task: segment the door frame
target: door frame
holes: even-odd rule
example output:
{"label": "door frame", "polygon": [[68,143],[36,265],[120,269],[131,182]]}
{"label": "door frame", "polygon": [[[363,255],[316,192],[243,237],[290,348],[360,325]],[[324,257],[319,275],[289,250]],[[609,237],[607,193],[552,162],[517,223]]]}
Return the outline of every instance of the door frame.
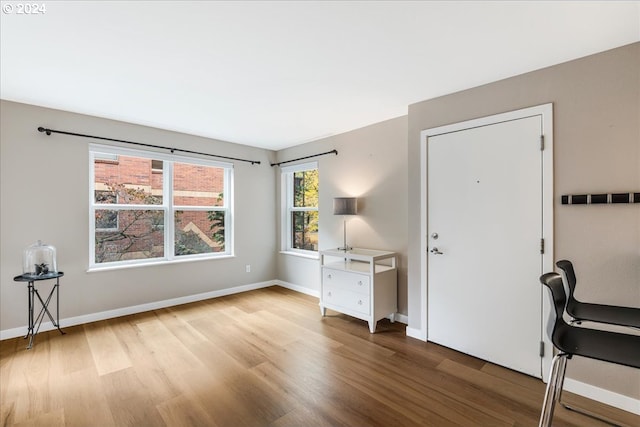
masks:
{"label": "door frame", "polygon": [[[553,179],[553,103],[535,106],[465,121],[423,130],[420,134],[420,241],[421,260],[420,265],[420,315],[421,323],[420,330],[416,331],[419,338],[428,341],[428,306],[427,302],[428,280],[428,188],[428,138],[451,132],[535,116],[541,116],[542,128],[542,134],[544,138],[544,149],[542,153],[542,231],[545,242],[545,250],[542,256],[542,263],[541,270],[545,272],[554,271],[554,241],[553,208],[554,202]],[[540,283],[540,290],[542,297],[541,334],[545,350],[542,360],[541,375],[542,380],[547,383],[553,354],[553,346],[546,332],[546,326],[551,309],[551,304],[548,296]]]}

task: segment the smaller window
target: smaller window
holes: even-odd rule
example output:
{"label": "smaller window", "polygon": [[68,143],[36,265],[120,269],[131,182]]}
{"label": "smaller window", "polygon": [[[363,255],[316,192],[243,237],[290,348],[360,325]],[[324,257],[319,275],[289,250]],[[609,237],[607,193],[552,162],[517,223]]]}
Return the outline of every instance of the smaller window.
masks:
{"label": "smaller window", "polygon": [[283,208],[282,228],[283,232],[282,241],[284,250],[298,252],[318,252],[318,206],[319,186],[317,162],[282,168]]}

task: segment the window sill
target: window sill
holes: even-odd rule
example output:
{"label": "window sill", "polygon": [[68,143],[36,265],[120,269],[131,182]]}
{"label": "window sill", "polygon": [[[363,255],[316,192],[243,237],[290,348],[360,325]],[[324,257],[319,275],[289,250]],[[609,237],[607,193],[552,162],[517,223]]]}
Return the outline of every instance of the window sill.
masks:
{"label": "window sill", "polygon": [[87,273],[92,273],[96,272],[109,271],[124,269],[146,267],[150,267],[162,265],[168,265],[186,263],[204,261],[210,261],[226,259],[235,258],[235,255],[231,254],[229,255],[225,255],[214,257],[199,257],[182,259],[166,260],[153,261],[145,263],[128,264],[97,266],[93,266],[87,269]]}
{"label": "window sill", "polygon": [[280,254],[285,255],[295,256],[297,257],[310,259],[319,260],[319,256],[317,253],[311,254],[304,253],[300,252],[290,251],[280,251]]}

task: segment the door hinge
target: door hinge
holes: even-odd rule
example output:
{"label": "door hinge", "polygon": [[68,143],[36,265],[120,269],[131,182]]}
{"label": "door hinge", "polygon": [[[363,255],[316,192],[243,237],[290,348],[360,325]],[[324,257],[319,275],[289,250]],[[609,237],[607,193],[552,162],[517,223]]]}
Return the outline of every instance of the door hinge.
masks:
{"label": "door hinge", "polygon": [[540,254],[544,254],[545,252],[545,242],[544,238],[541,238],[540,241]]}
{"label": "door hinge", "polygon": [[544,354],[545,346],[543,341],[540,341],[539,346],[539,355],[540,357],[544,357]]}
{"label": "door hinge", "polygon": [[544,135],[541,135],[540,138],[540,150],[543,151],[545,147],[545,140]]}

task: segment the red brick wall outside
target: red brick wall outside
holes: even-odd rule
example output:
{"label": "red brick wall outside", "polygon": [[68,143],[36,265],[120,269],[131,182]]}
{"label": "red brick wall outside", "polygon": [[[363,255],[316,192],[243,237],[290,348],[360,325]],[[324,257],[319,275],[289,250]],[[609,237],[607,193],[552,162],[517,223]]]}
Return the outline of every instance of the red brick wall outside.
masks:
{"label": "red brick wall outside", "polygon": [[151,186],[152,190],[156,190],[161,191],[163,186],[163,175],[162,171],[156,171],[152,170],[151,179]]}
{"label": "red brick wall outside", "polygon": [[[204,206],[223,206],[222,200],[218,200],[218,196],[223,193],[224,177],[224,170],[221,168],[213,168],[213,167],[175,163],[174,168],[174,205]],[[214,192],[210,197],[206,197],[193,195],[189,196],[183,194],[184,191],[197,192]]]}
{"label": "red brick wall outside", "polygon": [[[96,160],[94,163],[94,171],[96,188],[104,188],[104,186],[120,185],[124,185],[128,188],[137,189],[143,189],[148,195],[150,189],[152,194],[161,194],[162,186],[162,173],[152,173],[151,164],[151,160],[147,159],[123,156],[119,156],[117,161],[107,160]],[[125,203],[125,199],[119,198],[118,203]],[[134,202],[139,204],[139,201]]]}

